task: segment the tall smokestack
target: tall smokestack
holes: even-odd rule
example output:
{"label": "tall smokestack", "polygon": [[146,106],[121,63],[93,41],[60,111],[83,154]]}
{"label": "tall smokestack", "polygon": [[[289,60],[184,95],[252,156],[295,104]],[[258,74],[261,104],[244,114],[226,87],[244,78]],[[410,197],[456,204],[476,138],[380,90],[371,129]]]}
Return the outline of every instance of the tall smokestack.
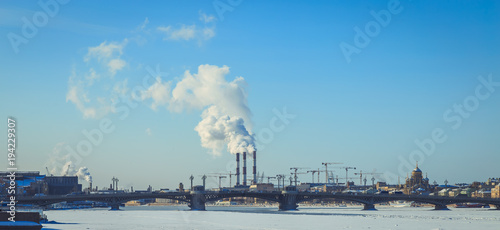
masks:
{"label": "tall smokestack", "polygon": [[243,152],[243,186],[245,186],[248,184],[246,183],[247,177],[246,162],[246,152]]}
{"label": "tall smokestack", "polygon": [[256,151],[253,151],[253,164],[254,162],[253,169],[253,183],[256,184],[257,184],[257,180],[256,167]]}
{"label": "tall smokestack", "polygon": [[240,153],[236,153],[236,165],[237,163],[236,170],[236,180],[237,178],[236,186],[239,186],[240,184]]}

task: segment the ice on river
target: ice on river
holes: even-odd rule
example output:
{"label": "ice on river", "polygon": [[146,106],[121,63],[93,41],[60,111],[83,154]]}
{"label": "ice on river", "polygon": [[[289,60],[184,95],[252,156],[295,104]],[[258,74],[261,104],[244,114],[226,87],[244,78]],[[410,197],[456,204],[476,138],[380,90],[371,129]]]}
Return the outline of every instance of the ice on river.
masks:
{"label": "ice on river", "polygon": [[429,207],[411,208],[377,207],[378,211],[362,211],[360,207],[299,207],[299,211],[277,211],[277,207],[240,207],[236,206],[224,207],[207,207],[207,211],[189,211],[186,206],[141,206],[137,207],[125,207],[118,211],[108,211],[108,209],[62,210],[44,212],[53,223],[43,224],[44,229],[101,229],[105,230],[124,229],[242,229],[376,229],[400,229],[404,230],[415,229],[492,229],[496,230],[500,229],[500,211],[489,209],[471,209],[467,208],[459,209],[452,208],[448,211],[436,211]]}

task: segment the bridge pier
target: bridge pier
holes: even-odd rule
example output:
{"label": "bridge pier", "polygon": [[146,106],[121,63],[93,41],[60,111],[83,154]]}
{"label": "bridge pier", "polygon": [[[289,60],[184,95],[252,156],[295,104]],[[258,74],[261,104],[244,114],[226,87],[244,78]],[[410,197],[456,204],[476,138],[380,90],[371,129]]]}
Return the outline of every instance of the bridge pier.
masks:
{"label": "bridge pier", "polygon": [[436,204],[435,207],[434,211],[435,210],[449,210],[447,206],[442,204]]}
{"label": "bridge pier", "polygon": [[298,205],[297,204],[297,192],[291,192],[283,191],[283,192],[280,198],[279,205],[279,210],[282,211],[286,211],[297,210]]}
{"label": "bridge pier", "polygon": [[206,199],[203,193],[194,191],[192,192],[191,193],[191,197],[190,204],[188,204],[191,210],[199,210],[203,211],[207,209],[205,207]]}
{"label": "bridge pier", "polygon": [[376,210],[375,206],[373,205],[375,204],[364,204],[363,210]]}
{"label": "bridge pier", "polygon": [[119,210],[120,203],[111,203],[110,205],[111,209],[109,210]]}

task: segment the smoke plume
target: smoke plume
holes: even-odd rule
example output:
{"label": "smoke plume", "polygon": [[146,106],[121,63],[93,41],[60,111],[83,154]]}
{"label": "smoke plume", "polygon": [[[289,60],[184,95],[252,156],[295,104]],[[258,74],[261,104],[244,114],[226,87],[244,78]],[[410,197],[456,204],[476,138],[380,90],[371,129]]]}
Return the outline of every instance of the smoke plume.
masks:
{"label": "smoke plume", "polygon": [[78,178],[81,180],[84,180],[88,182],[92,182],[92,176],[91,176],[89,171],[87,167],[80,167],[78,171],[77,171],[75,175],[79,177]]}
{"label": "smoke plume", "polygon": [[172,82],[163,82],[159,79],[148,89],[142,93],[141,97],[143,100],[151,98],[152,102],[151,106],[153,110],[160,106],[166,106],[169,110],[177,112],[194,109],[204,110],[201,116],[202,120],[195,128],[201,139],[201,145],[209,150],[213,155],[220,155],[225,146],[229,153],[245,152],[244,151],[251,153],[255,150],[255,141],[251,129],[252,125],[250,120],[251,114],[247,101],[246,82],[242,77],[237,77],[232,81],[226,81],[225,77],[229,74],[229,67],[226,66],[220,67],[212,65],[200,65],[198,68],[198,73],[185,72],[183,78],[171,89]]}
{"label": "smoke plume", "polygon": [[47,168],[51,168],[50,169],[49,173],[53,175],[68,176],[78,176],[79,180],[84,180],[88,182],[92,182],[92,177],[87,167],[80,167],[77,171],[75,168],[73,162],[69,160],[70,156],[69,154],[63,155],[62,153],[62,149],[66,143],[62,142],[54,146],[53,152],[49,156],[49,160],[47,163]]}

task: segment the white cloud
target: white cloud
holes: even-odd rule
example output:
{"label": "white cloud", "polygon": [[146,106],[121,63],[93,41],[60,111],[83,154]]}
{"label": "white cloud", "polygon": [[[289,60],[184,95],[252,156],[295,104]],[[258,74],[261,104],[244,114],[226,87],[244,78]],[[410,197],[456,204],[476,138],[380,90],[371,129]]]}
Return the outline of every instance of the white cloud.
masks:
{"label": "white cloud", "polygon": [[[203,22],[203,25],[198,25],[194,24],[190,25],[181,24],[180,26],[176,28],[172,25],[166,26],[161,26],[157,27],[157,31],[158,31],[164,34],[163,40],[168,40],[177,41],[182,40],[186,41],[193,40],[198,40],[199,45],[204,41],[208,40],[216,36],[215,29],[215,22],[216,18],[212,15],[208,15],[200,11],[200,15],[199,20]],[[212,22],[210,27],[206,25],[206,24]]]}
{"label": "white cloud", "polygon": [[105,65],[108,69],[109,73],[113,76],[117,73],[116,72],[124,68],[127,64],[121,57],[124,47],[128,44],[128,39],[124,39],[122,43],[114,42],[108,43],[107,41],[103,42],[98,46],[93,47],[89,47],[86,55],[83,60],[88,63],[92,60],[96,59],[98,63]]}
{"label": "white cloud", "polygon": [[203,23],[207,23],[215,21],[216,17],[212,15],[208,15],[201,11],[199,11],[200,18],[199,16],[200,21],[205,22]]}
{"label": "white cloud", "polygon": [[[128,79],[126,79],[119,81],[108,79],[107,84],[114,84],[110,91],[108,88],[103,90],[104,95],[97,95],[96,92],[102,88],[89,84],[89,78],[94,72],[92,68],[89,73],[82,78],[78,77],[74,70],[68,81],[68,90],[66,96],[66,102],[70,102],[74,104],[78,110],[82,113],[84,119],[98,119],[110,113],[116,112],[115,107],[120,97],[126,96],[130,89],[127,87]],[[92,98],[89,95],[89,91],[95,94]]]}
{"label": "white cloud", "polygon": [[118,95],[126,95],[129,90],[127,86],[128,82],[128,79],[124,79],[123,81],[119,82],[117,82],[113,88],[113,92]]}
{"label": "white cloud", "polygon": [[157,77],[156,82],[152,85],[145,91],[143,91],[141,95],[141,99],[144,100],[150,98],[154,101],[153,102],[150,107],[154,110],[156,110],[158,106],[166,105],[170,100],[171,98],[170,93],[171,85],[170,87],[170,82],[165,82],[163,83],[160,77]]}
{"label": "white cloud", "polygon": [[100,77],[100,75],[96,73],[96,72],[92,67],[89,71],[89,72],[85,77],[86,81],[87,79],[87,83],[89,86],[93,85],[94,80],[98,80]]}
{"label": "white cloud", "polygon": [[75,84],[73,81],[74,77],[70,77],[70,84],[66,97],[66,102],[70,101],[71,102],[82,112],[84,118],[95,118],[96,116],[96,111],[94,108],[90,107],[86,107],[84,103],[86,103],[90,102],[90,101],[87,96],[86,92],[84,92],[83,87],[81,82]]}
{"label": "white cloud", "polygon": [[194,38],[195,36],[196,30],[196,26],[194,25],[189,26],[183,25],[181,25],[181,27],[177,29],[173,29],[172,26],[163,27],[163,26],[158,27],[157,30],[162,32],[165,33],[164,41],[165,40],[190,40]]}
{"label": "white cloud", "polygon": [[215,35],[215,29],[213,28],[204,28],[203,31],[203,36],[204,40],[208,40],[214,37]]}
{"label": "white cloud", "polygon": [[97,58],[99,61],[103,59],[108,59],[112,57],[113,56],[120,55],[123,53],[123,49],[124,47],[127,43],[127,39],[125,39],[123,43],[112,42],[108,44],[107,41],[103,42],[98,46],[94,47],[90,47],[88,48],[88,52],[84,59],[87,62],[91,60],[93,58]]}
{"label": "white cloud", "polygon": [[140,30],[144,30],[147,25],[149,24],[149,20],[147,16],[144,21],[139,27]]}
{"label": "white cloud", "polygon": [[112,75],[115,75],[117,71],[121,70],[122,69],[126,66],[126,62],[123,60],[119,58],[117,58],[109,61],[107,65],[108,65],[109,71]]}

